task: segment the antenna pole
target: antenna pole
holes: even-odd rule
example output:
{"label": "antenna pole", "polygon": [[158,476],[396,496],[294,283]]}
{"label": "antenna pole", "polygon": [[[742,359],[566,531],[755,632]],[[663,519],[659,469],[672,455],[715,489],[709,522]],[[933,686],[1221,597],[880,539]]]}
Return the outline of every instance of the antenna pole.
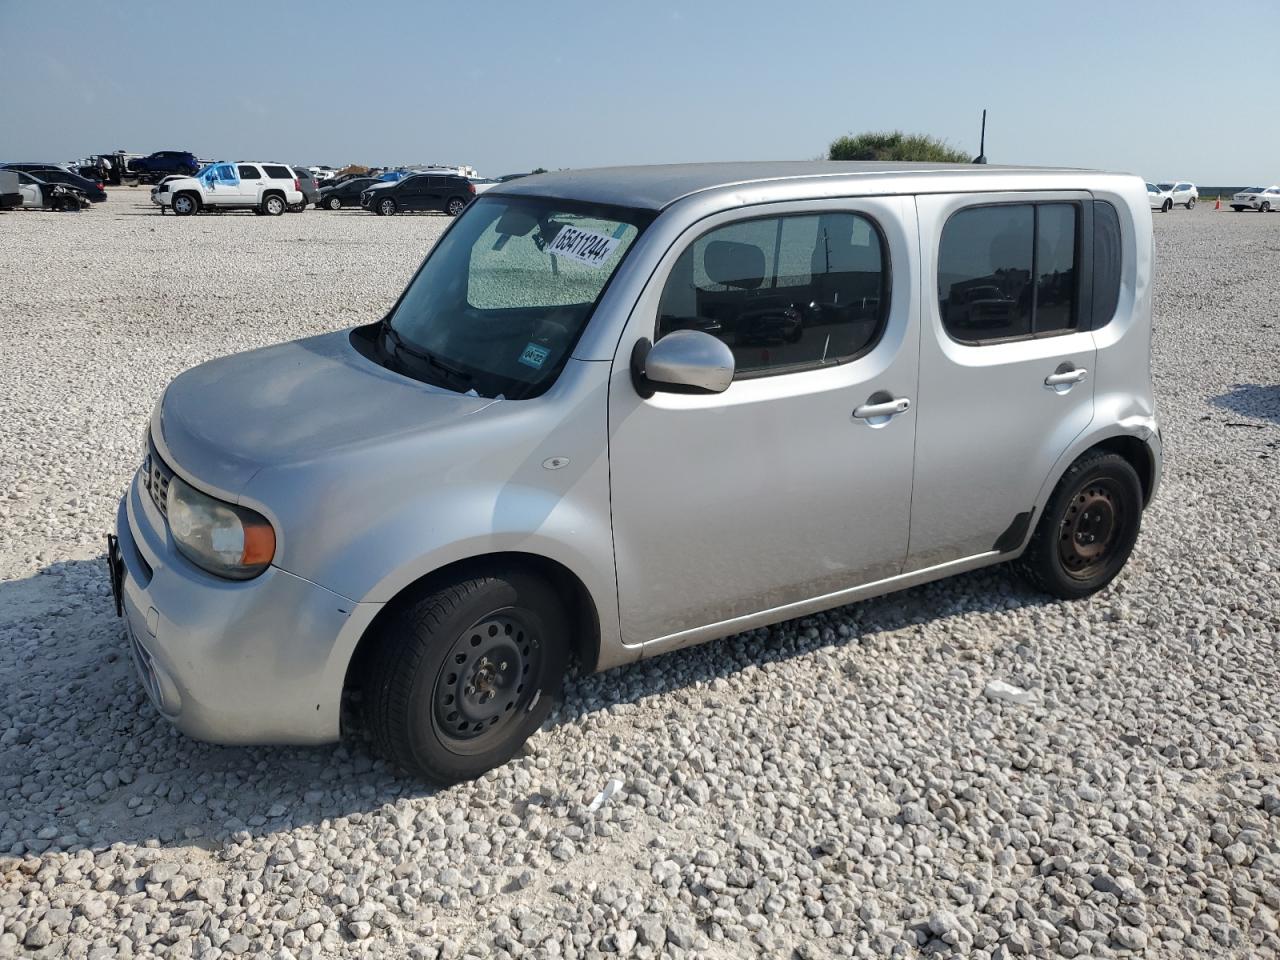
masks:
{"label": "antenna pole", "polygon": [[976,164],[986,164],[987,160],[985,154],[985,131],[987,111],[984,107],[982,114],[980,141],[980,149],[979,154],[972,162]]}

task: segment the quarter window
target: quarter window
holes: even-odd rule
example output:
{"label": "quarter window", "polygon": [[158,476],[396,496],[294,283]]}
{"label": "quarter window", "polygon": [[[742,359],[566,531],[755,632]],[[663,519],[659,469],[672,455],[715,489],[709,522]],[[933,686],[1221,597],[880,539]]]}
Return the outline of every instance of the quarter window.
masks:
{"label": "quarter window", "polygon": [[681,328],[699,330],[720,338],[734,353],[738,377],[845,362],[866,352],[880,336],[888,310],[889,278],[884,240],[877,226],[864,216],[848,212],[752,219],[720,227],[695,240],[678,258],[664,287],[659,306],[656,337]]}
{"label": "quarter window", "polygon": [[1098,329],[1111,321],[1117,309],[1120,293],[1122,244],[1119,218],[1115,207],[1109,201],[1093,201],[1093,291],[1092,314],[1093,328]]}
{"label": "quarter window", "polygon": [[994,205],[964,209],[952,216],[943,230],[938,257],[939,307],[945,329],[954,339],[968,343],[1016,339],[1076,330],[1079,320],[1078,232],[1079,208],[1075,203],[1059,203]]}

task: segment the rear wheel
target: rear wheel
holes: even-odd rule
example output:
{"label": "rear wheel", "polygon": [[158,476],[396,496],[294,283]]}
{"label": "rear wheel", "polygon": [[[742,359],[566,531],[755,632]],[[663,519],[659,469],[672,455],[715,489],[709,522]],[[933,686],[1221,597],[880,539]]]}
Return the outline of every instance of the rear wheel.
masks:
{"label": "rear wheel", "polygon": [[1196,198],[1192,197],[1185,204],[1186,210],[1192,210],[1196,203]]}
{"label": "rear wheel", "polygon": [[172,204],[175,215],[182,216],[191,215],[198,211],[198,203],[194,196],[188,193],[182,193],[174,197]]}
{"label": "rear wheel", "polygon": [[462,212],[466,205],[466,201],[459,197],[450,198],[446,206],[446,212],[451,216],[456,217]]}
{"label": "rear wheel", "polygon": [[397,205],[395,200],[390,198],[386,198],[378,201],[377,209],[379,214],[385,216],[394,216],[397,212]]}
{"label": "rear wheel", "polygon": [[1166,199],[1162,208],[1162,212],[1166,213],[1170,211],[1173,207],[1173,203],[1172,199]]}
{"label": "rear wheel", "polygon": [[332,197],[327,200],[327,206],[329,210],[334,211],[339,210],[342,206],[340,198]]}
{"label": "rear wheel", "polygon": [[1134,468],[1122,457],[1114,453],[1096,452],[1084,455],[1071,466],[1056,487],[1037,526],[1036,531],[1019,563],[1025,577],[1044,592],[1066,599],[1081,599],[1103,588],[1120,572],[1132,551],[1140,529],[1143,506],[1142,486]]}
{"label": "rear wheel", "polygon": [[499,568],[459,577],[390,612],[379,626],[363,678],[367,725],[378,751],[390,761],[435,783],[450,783],[473,778],[509,760],[547,717],[562,684],[567,662],[568,623],[562,603],[549,584],[524,570]]}
{"label": "rear wheel", "polygon": [[285,211],[287,206],[284,199],[277,194],[270,194],[262,201],[261,208],[265,214],[273,216],[281,216]]}

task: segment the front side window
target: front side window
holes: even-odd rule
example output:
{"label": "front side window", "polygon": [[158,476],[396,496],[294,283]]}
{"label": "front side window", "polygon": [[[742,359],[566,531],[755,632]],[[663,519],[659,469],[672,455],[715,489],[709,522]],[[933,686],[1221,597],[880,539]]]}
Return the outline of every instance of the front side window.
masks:
{"label": "front side window", "polygon": [[653,215],[644,211],[539,197],[482,197],[468,207],[436,245],[379,333],[381,359],[407,374],[459,392],[475,391],[481,396],[525,399],[543,393],[555,380],[591,316],[611,277]]}
{"label": "front side window", "polygon": [[1016,339],[1071,330],[1078,326],[1078,204],[1072,203],[986,205],[960,210],[949,219],[943,231],[938,254],[939,308],[945,330],[956,340],[969,343]]}
{"label": "front side window", "polygon": [[887,315],[889,287],[888,257],[880,230],[868,217],[852,213],[834,212],[752,219],[721,226],[698,238],[681,253],[665,284],[659,305],[656,338],[677,329],[697,329],[721,339],[734,353],[737,378],[844,362],[866,353],[879,337]]}

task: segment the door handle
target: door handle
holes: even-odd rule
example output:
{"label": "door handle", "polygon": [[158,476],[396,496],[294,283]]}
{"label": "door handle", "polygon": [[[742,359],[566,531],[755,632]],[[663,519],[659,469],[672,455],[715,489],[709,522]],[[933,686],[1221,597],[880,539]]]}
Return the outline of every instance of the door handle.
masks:
{"label": "door handle", "polygon": [[856,408],[853,412],[854,418],[870,421],[880,419],[887,419],[907,412],[910,408],[911,402],[909,398],[902,397],[874,403],[866,403]]}
{"label": "door handle", "polygon": [[1044,381],[1045,386],[1050,387],[1054,387],[1078,383],[1083,381],[1087,378],[1088,372],[1086,368],[1076,368],[1071,370],[1056,372],[1046,377]]}

